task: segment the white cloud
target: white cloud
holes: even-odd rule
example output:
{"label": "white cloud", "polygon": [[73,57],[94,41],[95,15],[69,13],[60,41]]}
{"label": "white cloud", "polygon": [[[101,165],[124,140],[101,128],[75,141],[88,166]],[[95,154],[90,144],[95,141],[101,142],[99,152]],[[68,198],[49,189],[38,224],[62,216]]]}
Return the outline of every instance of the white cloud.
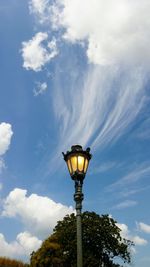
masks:
{"label": "white cloud", "polygon": [[37,238],[38,237],[33,236],[28,232],[24,232],[18,234],[15,241],[11,242],[7,242],[3,234],[1,232],[0,235],[0,256],[6,257],[17,258],[21,258],[22,256],[26,256],[29,258],[32,251],[36,251],[40,246],[42,242],[42,241]]}
{"label": "white cloud", "polygon": [[12,191],[11,191],[4,201],[3,210],[2,215],[8,217],[20,217],[24,225],[29,229],[31,233],[35,233],[40,236],[42,237],[46,237],[52,230],[56,224],[58,220],[60,220],[67,214],[74,212],[73,208],[72,207],[68,207],[59,203],[54,202],[53,200],[47,197],[40,196],[36,194],[32,194],[29,196],[27,196],[27,190],[19,189],[20,188],[16,188]]}
{"label": "white cloud", "polygon": [[[65,32],[63,37],[71,42],[81,42],[85,41],[87,45],[87,51],[86,51],[89,61],[94,63],[103,65],[121,63],[140,64],[145,65],[150,62],[150,50],[149,46],[150,20],[149,16],[150,8],[150,3],[146,0],[142,1],[138,0],[129,1],[123,0],[81,0],[57,0],[53,6],[54,13],[49,14],[51,21],[55,23],[54,27],[63,28]],[[39,1],[44,3],[46,1]],[[49,12],[52,12],[51,8]],[[43,17],[45,16],[43,12]]]}
{"label": "white cloud", "polygon": [[37,96],[43,94],[47,89],[47,83],[45,82],[41,83],[39,82],[35,83],[37,84],[37,87],[33,90],[34,96]]}
{"label": "white cloud", "polygon": [[138,246],[142,245],[146,245],[148,242],[148,241],[138,236],[134,236],[133,238],[132,236],[132,240],[135,244],[136,245],[140,245]]}
{"label": "white cloud", "polygon": [[[40,21],[44,22],[49,20],[49,27],[56,29],[50,33],[59,38],[58,42],[79,43],[86,52],[89,61],[96,65],[89,65],[89,70],[81,74],[78,65],[70,64],[71,60],[74,62],[70,55],[64,59],[65,63],[60,71],[63,75],[56,71],[54,77],[54,86],[53,105],[55,114],[60,130],[57,152],[67,149],[74,143],[80,143],[84,146],[90,145],[93,151],[113,143],[117,141],[132,125],[135,120],[142,110],[146,99],[146,93],[143,89],[146,83],[146,73],[150,60],[149,42],[150,22],[149,16],[144,14],[149,14],[150,4],[147,0],[142,1],[136,0],[131,1],[121,0],[82,0],[58,0],[53,2],[44,0],[31,0],[30,5],[31,11],[39,17]],[[68,76],[68,64],[70,72],[78,71],[76,80],[69,80],[69,91],[67,86],[61,87],[64,82],[64,77]]]}
{"label": "white cloud", "polygon": [[[10,146],[11,140],[13,133],[12,129],[11,124],[3,122],[1,123],[0,124],[0,175],[3,170],[4,169],[6,168],[4,160],[2,157],[7,151],[8,150]],[[2,188],[2,184],[0,184],[0,188]]]}
{"label": "white cloud", "polygon": [[[84,1],[76,0],[58,0],[53,2],[42,0],[31,0],[30,5],[31,11],[39,16],[43,22],[49,17],[49,23],[55,30],[52,34],[56,34],[56,28],[59,34],[59,41],[64,41],[64,37],[67,42],[76,43],[80,43],[86,51],[89,61],[105,67],[90,66],[88,73],[85,69],[85,76],[81,78],[81,74],[79,69],[78,77],[81,82],[71,80],[69,85],[70,91],[67,87],[62,89],[64,77],[68,72],[65,73],[66,67],[71,59],[65,58],[65,63],[63,71],[63,77],[61,81],[59,70],[55,75],[55,90],[53,100],[54,111],[60,127],[60,142],[58,150],[67,149],[73,143],[81,143],[85,146],[90,144],[93,150],[97,149],[101,146],[105,146],[119,139],[132,124],[142,109],[145,99],[145,93],[143,89],[146,81],[144,68],[150,58],[146,52],[149,48],[148,42],[149,22],[149,16],[145,18],[145,14],[150,8],[150,4],[145,0],[144,2],[119,0],[114,1],[112,0],[82,0]],[[73,64],[69,72],[74,72],[78,67]],[[131,66],[126,68],[126,63]],[[75,129],[73,131],[67,129]]]}
{"label": "white cloud", "polygon": [[29,7],[30,13],[36,14],[36,15],[38,18],[40,23],[43,23],[47,21],[49,17],[49,5],[50,1],[48,0],[30,0],[29,3]]}
{"label": "white cloud", "polygon": [[[117,223],[117,225],[121,230],[121,236],[126,239],[133,241],[135,245],[142,246],[147,244],[148,243],[147,240],[144,239],[136,235],[137,236],[131,235],[131,234],[129,230],[127,225],[125,224]],[[134,249],[133,251],[135,254],[136,250],[136,249]]]}
{"label": "white cloud", "polygon": [[[58,53],[56,42],[56,39],[54,38],[50,41],[48,41],[48,34],[45,32],[38,32],[31,40],[22,43],[22,56],[24,61],[23,66],[24,68],[28,70],[30,69],[36,71],[36,72],[41,70],[43,66],[56,56]],[[45,42],[46,42],[46,44],[42,43]]]}
{"label": "white cloud", "polygon": [[150,233],[150,225],[146,224],[142,222],[138,223],[137,224],[140,230],[146,233]]}
{"label": "white cloud", "polygon": [[24,254],[29,255],[33,251],[35,251],[41,246],[42,242],[42,241],[37,238],[38,237],[32,235],[28,232],[23,232],[18,234],[16,240],[17,238],[18,243],[22,246],[24,250]]}
{"label": "white cloud", "polygon": [[122,237],[128,239],[129,237],[129,230],[127,225],[125,224],[117,223],[117,226],[121,229],[121,233]]}
{"label": "white cloud", "polygon": [[30,11],[35,13],[44,14],[44,12],[46,8],[49,1],[47,0],[31,0],[29,3]]}
{"label": "white cloud", "polygon": [[132,207],[136,205],[137,205],[137,201],[130,200],[126,200],[114,206],[113,209],[122,209]]}
{"label": "white cloud", "polygon": [[[0,124],[0,156],[4,155],[9,148],[11,141],[11,140],[13,133],[11,125],[8,123],[3,122],[3,123]],[[2,161],[0,165],[2,166],[3,165]]]}
{"label": "white cloud", "polygon": [[23,251],[22,247],[18,244],[19,243],[15,241],[11,243],[8,243],[5,239],[4,235],[0,233],[0,256],[7,256],[11,257],[18,256],[22,255]]}

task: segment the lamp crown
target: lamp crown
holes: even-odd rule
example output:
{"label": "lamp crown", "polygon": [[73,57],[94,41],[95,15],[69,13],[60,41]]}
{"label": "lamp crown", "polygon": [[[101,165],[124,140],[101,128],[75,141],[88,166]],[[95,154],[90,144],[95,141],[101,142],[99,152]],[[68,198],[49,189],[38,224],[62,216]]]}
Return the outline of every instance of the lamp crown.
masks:
{"label": "lamp crown", "polygon": [[82,151],[82,146],[80,145],[75,145],[71,146],[71,150],[74,152],[77,151]]}

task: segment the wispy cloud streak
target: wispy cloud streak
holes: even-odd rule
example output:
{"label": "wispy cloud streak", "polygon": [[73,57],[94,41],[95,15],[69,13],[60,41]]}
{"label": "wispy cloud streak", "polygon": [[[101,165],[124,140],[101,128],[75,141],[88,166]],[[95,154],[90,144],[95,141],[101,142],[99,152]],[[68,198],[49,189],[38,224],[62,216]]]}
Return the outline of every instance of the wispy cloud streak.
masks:
{"label": "wispy cloud streak", "polygon": [[95,150],[115,142],[125,133],[129,126],[131,126],[135,119],[142,109],[145,99],[145,93],[143,89],[144,84],[144,80],[141,74],[140,70],[136,70],[130,74],[126,73],[127,72],[122,73],[123,77],[119,79],[121,74],[120,71],[112,68],[106,68],[96,67],[89,70],[85,75],[83,85],[81,85],[68,93],[68,97],[66,101],[67,92],[59,86],[54,93],[54,97],[57,101],[57,105],[56,116],[59,121],[61,129],[61,139],[60,143],[63,143],[65,148],[69,146],[73,143],[80,143],[84,145],[91,145],[93,150]]}
{"label": "wispy cloud streak", "polygon": [[137,201],[131,200],[126,200],[114,206],[113,209],[118,209],[118,210],[127,208],[132,207],[138,204]]}
{"label": "wispy cloud streak", "polygon": [[[137,167],[132,171],[131,171],[126,175],[120,178],[119,180],[112,184],[107,187],[108,192],[109,191],[113,191],[120,188],[123,188],[130,185],[134,184],[139,181],[143,179],[148,177],[150,174],[150,167],[149,163],[145,164],[141,164],[143,165]],[[143,191],[143,188],[142,189]]]}
{"label": "wispy cloud streak", "polygon": [[[150,61],[149,54],[148,38],[150,31],[150,25],[149,16],[145,16],[150,9],[150,4],[145,0],[141,3],[140,1],[131,3],[123,0],[112,1],[96,0],[91,4],[91,0],[85,1],[74,0],[72,1],[64,1],[30,0],[30,11],[38,17],[40,22],[47,24],[49,17],[49,28],[59,47],[60,54],[65,52],[64,46],[69,48],[70,44],[73,50],[74,44],[78,44],[82,53],[87,56],[87,63],[84,73],[81,66],[74,63],[75,59],[74,55],[66,53],[66,57],[62,57],[63,63],[56,71],[54,77],[53,103],[55,117],[58,127],[58,146],[55,152],[68,149],[73,143],[80,143],[84,146],[91,145],[93,152],[107,146],[113,144],[122,136],[126,133],[142,110],[147,98],[146,92],[144,88],[147,82],[146,77]],[[56,60],[56,65],[60,63],[61,59]],[[63,71],[63,75],[59,74]],[[76,53],[76,48],[73,53]]]}

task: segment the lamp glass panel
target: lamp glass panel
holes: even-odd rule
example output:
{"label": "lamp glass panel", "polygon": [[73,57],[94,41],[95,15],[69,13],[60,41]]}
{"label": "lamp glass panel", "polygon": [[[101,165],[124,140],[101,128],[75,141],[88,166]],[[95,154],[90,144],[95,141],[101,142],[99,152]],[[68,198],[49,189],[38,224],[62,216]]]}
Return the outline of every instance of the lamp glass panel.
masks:
{"label": "lamp glass panel", "polygon": [[70,160],[71,159],[67,160],[67,164],[70,174],[72,174],[72,170]]}
{"label": "lamp glass panel", "polygon": [[71,164],[73,172],[77,171],[77,156],[72,156],[71,159]]}
{"label": "lamp glass panel", "polygon": [[88,160],[86,158],[85,160],[84,173],[86,173],[88,166]]}
{"label": "lamp glass panel", "polygon": [[82,156],[78,156],[78,170],[81,172],[85,171],[84,170],[84,164],[85,158]]}

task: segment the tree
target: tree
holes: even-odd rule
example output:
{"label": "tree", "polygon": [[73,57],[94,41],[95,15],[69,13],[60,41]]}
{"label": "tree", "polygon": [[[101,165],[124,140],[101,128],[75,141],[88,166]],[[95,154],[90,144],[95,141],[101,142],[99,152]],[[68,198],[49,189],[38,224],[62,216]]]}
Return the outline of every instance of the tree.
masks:
{"label": "tree", "polygon": [[32,252],[31,257],[31,262],[30,266],[33,267],[47,267],[45,266],[52,267],[63,267],[62,262],[62,257],[61,247],[57,241],[56,237],[57,236],[53,235],[44,241],[40,249],[36,252]]}
{"label": "tree", "polygon": [[[117,263],[117,259],[121,259],[125,263],[131,263],[131,258],[130,249],[133,243],[129,240],[122,238],[120,233],[121,231],[116,224],[115,220],[107,215],[103,215],[101,216],[93,212],[84,212],[82,215],[82,227],[83,232],[82,236],[83,242],[83,267],[97,267],[101,266],[108,267],[117,267],[122,266]],[[55,228],[54,227],[53,235],[49,237],[46,241],[44,241],[40,249],[32,255],[31,260],[31,267],[55,267],[59,266],[64,267],[76,267],[76,216],[73,214],[66,216],[63,220],[58,222]]]}
{"label": "tree", "polygon": [[0,257],[0,267],[29,267],[29,265],[24,263],[21,261],[17,260],[4,257]]}

